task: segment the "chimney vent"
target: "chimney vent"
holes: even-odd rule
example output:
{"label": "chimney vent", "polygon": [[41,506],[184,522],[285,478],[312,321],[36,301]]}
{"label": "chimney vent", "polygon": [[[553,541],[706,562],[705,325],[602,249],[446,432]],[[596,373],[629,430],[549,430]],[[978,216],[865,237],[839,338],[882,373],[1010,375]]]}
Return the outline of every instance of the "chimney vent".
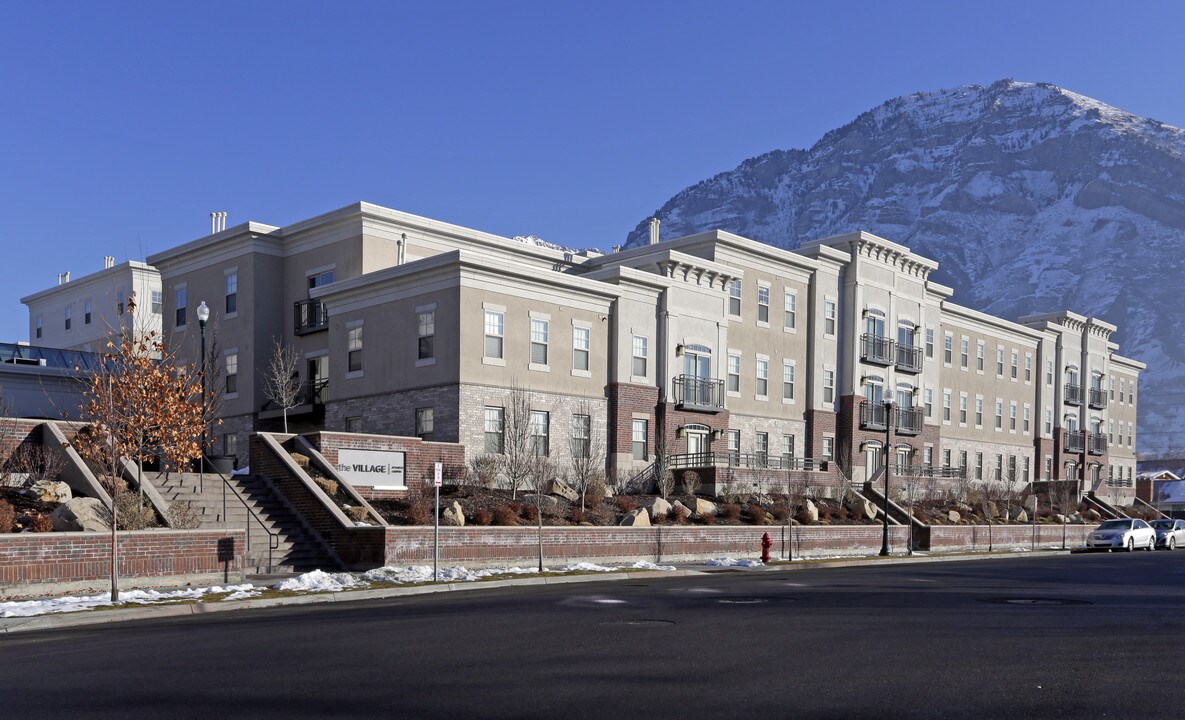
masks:
{"label": "chimney vent", "polygon": [[211,234],[215,234],[226,229],[227,212],[223,211],[210,212],[211,222]]}
{"label": "chimney vent", "polygon": [[650,244],[657,244],[660,240],[660,220],[656,217],[650,219],[649,232],[649,240]]}
{"label": "chimney vent", "polygon": [[109,269],[114,267],[115,261],[114,256],[104,256],[103,261],[104,259],[104,269]]}
{"label": "chimney vent", "polygon": [[616,253],[620,252],[621,249],[621,245],[617,244],[612,246],[612,253]]}
{"label": "chimney vent", "polygon": [[69,282],[70,280],[70,272],[69,271],[58,274],[58,284],[59,286]]}

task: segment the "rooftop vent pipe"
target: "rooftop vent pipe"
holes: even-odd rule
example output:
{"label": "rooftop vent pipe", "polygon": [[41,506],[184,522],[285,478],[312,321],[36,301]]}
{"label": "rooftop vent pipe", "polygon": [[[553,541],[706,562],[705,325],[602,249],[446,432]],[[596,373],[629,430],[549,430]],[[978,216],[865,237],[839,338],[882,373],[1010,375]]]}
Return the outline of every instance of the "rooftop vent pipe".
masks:
{"label": "rooftop vent pipe", "polygon": [[69,271],[58,274],[58,284],[59,286],[69,282],[70,280],[70,272]]}
{"label": "rooftop vent pipe", "polygon": [[227,212],[224,211],[210,212],[211,222],[211,235],[222,231],[226,229]]}
{"label": "rooftop vent pipe", "polygon": [[104,269],[110,269],[114,267],[115,261],[114,256],[104,256]]}
{"label": "rooftop vent pipe", "polygon": [[660,240],[660,221],[656,216],[650,219],[649,230],[649,244],[657,244]]}

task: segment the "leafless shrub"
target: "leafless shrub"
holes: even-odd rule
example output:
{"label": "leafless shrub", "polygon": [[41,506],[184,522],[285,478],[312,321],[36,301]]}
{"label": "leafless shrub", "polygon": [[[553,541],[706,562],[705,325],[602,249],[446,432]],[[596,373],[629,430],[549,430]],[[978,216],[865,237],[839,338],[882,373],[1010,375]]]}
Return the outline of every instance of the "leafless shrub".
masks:
{"label": "leafless shrub", "polygon": [[501,526],[513,526],[518,525],[518,514],[512,507],[505,505],[495,507],[492,520],[494,525]]}
{"label": "leafless shrub", "polygon": [[65,468],[66,464],[62,455],[40,445],[22,444],[15,452],[11,461],[13,470],[26,476],[26,484],[34,484],[39,482],[56,480]]}
{"label": "leafless shrub", "polygon": [[496,484],[499,466],[499,461],[496,455],[483,454],[473,457],[469,462],[467,476],[472,484],[487,489],[492,489]]}
{"label": "leafless shrub", "polygon": [[370,518],[368,510],[363,506],[349,506],[343,509],[345,513],[353,522],[367,522]]}
{"label": "leafless shrub", "polygon": [[669,495],[675,487],[675,481],[673,473],[669,468],[665,468],[656,476],[656,485],[658,492],[663,499],[667,499]]}
{"label": "leafless shrub", "polygon": [[337,482],[331,479],[323,477],[314,477],[314,482],[331,498],[337,495],[339,487]]}
{"label": "leafless shrub", "polygon": [[157,526],[156,517],[154,510],[142,503],[139,494],[128,492],[116,494],[115,501],[117,507],[118,529],[123,530],[142,530]]}
{"label": "leafless shrub", "polygon": [[15,510],[11,504],[4,500],[0,500],[0,533],[8,533],[12,531],[16,515]]}
{"label": "leafless shrub", "polygon": [[35,514],[28,519],[27,526],[32,532],[39,533],[53,532],[53,523],[52,519],[49,515],[41,514]]}
{"label": "leafless shrub", "polygon": [[690,498],[694,498],[702,484],[700,475],[691,469],[683,473],[682,480],[682,487],[685,495]]}
{"label": "leafless shrub", "polygon": [[191,501],[187,500],[175,500],[170,505],[168,511],[169,524],[172,529],[198,529],[201,525],[201,514],[199,509],[195,507]]}
{"label": "leafless shrub", "polygon": [[411,485],[408,489],[406,498],[408,519],[415,525],[427,525],[433,522],[433,508],[435,493],[435,487],[427,482],[419,482]]}

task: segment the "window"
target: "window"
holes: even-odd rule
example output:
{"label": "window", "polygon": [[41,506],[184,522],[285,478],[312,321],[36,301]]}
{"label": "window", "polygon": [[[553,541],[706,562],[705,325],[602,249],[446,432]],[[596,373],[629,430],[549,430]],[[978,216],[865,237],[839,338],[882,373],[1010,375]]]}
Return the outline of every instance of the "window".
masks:
{"label": "window", "polygon": [[362,352],[363,344],[362,327],[355,327],[348,330],[348,372],[362,371]]}
{"label": "window", "polygon": [[828,403],[833,403],[835,394],[835,371],[825,369],[823,372],[823,402]]}
{"label": "window", "polygon": [[1128,397],[1130,405],[1135,403],[1136,381],[1133,379],[1129,385],[1129,392]]}
{"label": "window", "polygon": [[933,328],[925,328],[925,354],[926,358],[934,358],[934,336],[935,332]]}
{"label": "window", "polygon": [[1115,393],[1116,379],[1112,376],[1109,383],[1109,399],[1114,402],[1115,399]]}
{"label": "window", "polygon": [[43,320],[41,315],[37,315],[35,319],[35,338],[39,339],[42,338],[43,332]]}
{"label": "window", "polygon": [[[153,290],[151,293],[151,312],[156,315],[159,315],[163,313],[163,291]],[[89,313],[89,301],[88,303],[88,315]]]}
{"label": "window", "polygon": [[952,453],[951,449],[944,449],[942,452],[943,467],[951,467]]}
{"label": "window", "polygon": [[984,372],[985,348],[984,341],[977,341],[976,350],[976,368],[978,372]]}
{"label": "window", "polygon": [[924,393],[924,400],[925,414],[927,418],[933,418],[933,388],[925,388]]}
{"label": "window", "polygon": [[959,400],[959,421],[961,425],[966,425],[968,418],[968,397],[965,393],[961,393]]}
{"label": "window", "polygon": [[589,458],[591,453],[591,415],[575,414],[572,418],[572,457],[585,459]]}
{"label": "window", "polygon": [[1127,429],[1127,445],[1129,448],[1134,447],[1134,424],[1129,422]]}
{"label": "window", "polygon": [[573,327],[573,355],[572,364],[574,370],[583,371],[589,371],[590,367],[590,341],[591,332],[590,328],[584,327]]}
{"label": "window", "polygon": [[782,450],[782,463],[784,468],[790,468],[795,454],[795,435],[783,435]]}
{"label": "window", "polygon": [[1016,402],[1010,402],[1009,409],[1009,428],[1010,432],[1016,432],[1017,416],[1017,406]]}
{"label": "window", "polygon": [[769,361],[765,359],[758,359],[756,363],[756,395],[760,397],[764,397],[768,395],[768,369]]}
{"label": "window", "polygon": [[648,420],[644,419],[634,419],[632,422],[632,451],[634,460],[647,460],[647,448]]}
{"label": "window", "polygon": [[960,342],[960,367],[963,369],[967,369],[969,365],[969,338],[963,337]]}
{"label": "window", "polygon": [[1028,434],[1030,430],[1031,409],[1029,405],[1025,404],[1023,408],[1022,429],[1022,433]]}
{"label": "window", "polygon": [[415,435],[423,440],[430,440],[433,431],[434,419],[434,409],[430,407],[418,408],[415,411]]}
{"label": "window", "polygon": [[792,292],[786,291],[784,297],[784,327],[788,329],[792,329],[796,327],[796,294]]}
{"label": "window", "polygon": [[1028,481],[1030,472],[1030,460],[1026,455],[1022,460],[1022,465],[1023,469],[1022,472],[1021,481]]}
{"label": "window", "polygon": [[949,390],[944,389],[943,394],[943,421],[949,423],[951,420],[952,392]]}
{"label": "window", "polygon": [[[84,325],[90,325],[92,320],[92,303],[89,299],[84,302]],[[154,306],[159,299],[160,293],[159,291],[153,291],[154,297]],[[155,313],[159,314],[159,308],[155,311]]]}
{"label": "window", "polygon": [[1050,408],[1045,410],[1044,427],[1044,434],[1047,436],[1052,434],[1053,426],[1053,412]]}
{"label": "window", "polygon": [[223,435],[223,452],[225,456],[237,456],[237,441],[238,437],[237,434],[231,433]]}
{"label": "window", "polygon": [[944,353],[943,360],[946,365],[951,365],[953,361],[953,334],[947,333],[944,337]]}
{"label": "window", "polygon": [[794,398],[795,365],[788,363],[783,364],[783,400],[793,400]]}
{"label": "window", "polygon": [[741,359],[739,355],[729,354],[727,360],[727,373],[728,391],[733,392],[739,392],[739,386]]}
{"label": "window", "polygon": [[549,455],[549,413],[545,411],[537,411],[531,410],[529,419],[530,453],[536,457],[545,457]]}
{"label": "window", "polygon": [[491,454],[501,454],[504,449],[504,407],[484,407],[484,452]]}
{"label": "window", "polygon": [[67,331],[71,330],[72,324],[72,306],[66,306],[64,313],[64,329]]}
{"label": "window", "polygon": [[1030,353],[1026,352],[1024,358],[1024,381],[1026,384],[1031,382],[1032,368],[1032,357]]}
{"label": "window", "polygon": [[1018,352],[1012,349],[1010,357],[1010,376],[1012,380],[1018,380]]}
{"label": "window", "polygon": [[923,448],[923,464],[925,468],[929,469],[933,467],[933,447],[928,445]]}
{"label": "window", "polygon": [[995,404],[995,428],[998,430],[1002,430],[1003,422],[1003,403],[1001,400],[997,400]]}
{"label": "window", "polygon": [[228,352],[225,356],[225,391],[227,395],[238,393],[237,383],[238,367],[238,352]]}
{"label": "window", "polygon": [[998,377],[1003,377],[1004,371],[1004,352],[1003,348],[997,348],[996,359],[996,373]]}
{"label": "window", "polygon": [[345,418],[345,431],[349,433],[359,433],[363,432],[363,420],[362,416],[353,416]]}
{"label": "window", "polygon": [[1046,480],[1050,480],[1052,475],[1052,456],[1046,456],[1044,460],[1044,477]]}
{"label": "window", "polygon": [[[187,291],[186,287],[179,287],[176,291],[175,327],[182,327],[186,325],[187,319],[186,310],[187,312]],[[122,315],[122,298],[121,296],[119,311]]]}
{"label": "window", "polygon": [[485,339],[484,356],[488,358],[499,359],[503,358],[504,313],[496,311],[485,310],[484,315],[484,327]]}
{"label": "window", "polygon": [[331,269],[307,276],[308,287],[310,290],[316,288],[332,283],[334,280],[334,270]]}
{"label": "window", "polygon": [[836,335],[837,310],[835,301],[825,300],[824,305],[824,333],[828,335]]}
{"label": "window", "polygon": [[1108,443],[1113,445],[1114,441],[1114,420],[1108,420]]}
{"label": "window", "polygon": [[733,279],[729,285],[729,302],[728,309],[730,315],[738,317],[741,315],[741,301],[742,287],[740,279]]}
{"label": "window", "polygon": [[532,318],[530,322],[530,363],[537,365],[548,365],[549,320]]}
{"label": "window", "polygon": [[117,292],[117,311],[119,315],[124,314],[124,292],[123,288],[119,288]]}
{"label": "window", "polygon": [[996,457],[995,476],[995,480],[998,481],[1002,480],[1002,473],[1004,465],[1004,460],[1002,454],[997,454]]}
{"label": "window", "polygon": [[1121,405],[1124,401],[1125,389],[1126,389],[1125,380],[1121,379],[1119,381],[1119,402]]}
{"label": "window", "polygon": [[1052,386],[1054,382],[1054,364],[1052,360],[1046,360],[1045,383],[1048,386]]}
{"label": "window", "polygon": [[636,376],[643,377],[647,376],[648,354],[648,338],[634,335],[632,339],[632,374]]}
{"label": "window", "polygon": [[767,286],[758,286],[757,294],[758,308],[757,319],[759,323],[768,323],[769,319],[770,288]]}
{"label": "window", "polygon": [[975,401],[975,427],[982,427],[983,419],[983,398],[977,397]]}
{"label": "window", "polygon": [[830,437],[824,437],[822,440],[822,460],[827,461],[831,461],[833,454],[834,438]]}
{"label": "window", "polygon": [[977,480],[983,480],[983,452],[976,452],[975,457],[975,461],[974,478]]}
{"label": "window", "polygon": [[237,272],[229,273],[225,276],[225,313],[229,315],[237,312]]}
{"label": "window", "polygon": [[427,359],[434,358],[435,310],[430,310],[417,313],[418,333],[418,342],[417,359]]}
{"label": "window", "polygon": [[728,455],[732,463],[738,463],[740,454],[740,430],[727,430],[727,445]]}
{"label": "window", "polygon": [[766,466],[768,459],[768,432],[756,432],[755,452],[759,466]]}

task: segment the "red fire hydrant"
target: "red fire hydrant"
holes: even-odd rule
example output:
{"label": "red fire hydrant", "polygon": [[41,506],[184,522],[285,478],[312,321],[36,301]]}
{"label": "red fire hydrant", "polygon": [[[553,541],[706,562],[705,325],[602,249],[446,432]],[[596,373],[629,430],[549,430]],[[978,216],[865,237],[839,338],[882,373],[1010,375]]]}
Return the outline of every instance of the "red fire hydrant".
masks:
{"label": "red fire hydrant", "polygon": [[765,532],[761,541],[761,547],[762,551],[761,556],[761,560],[763,564],[768,564],[770,560],[770,549],[773,544],[768,532]]}

